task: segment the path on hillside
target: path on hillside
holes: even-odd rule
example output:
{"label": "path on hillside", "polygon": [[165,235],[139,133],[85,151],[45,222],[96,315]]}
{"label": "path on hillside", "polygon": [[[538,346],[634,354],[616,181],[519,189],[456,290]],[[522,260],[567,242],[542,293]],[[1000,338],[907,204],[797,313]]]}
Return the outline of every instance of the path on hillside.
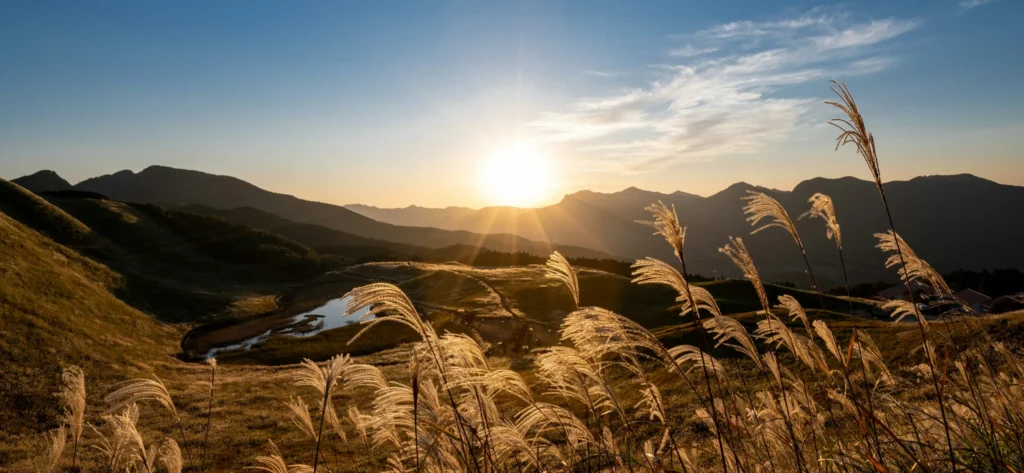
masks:
{"label": "path on hillside", "polygon": [[498,297],[500,304],[504,310],[508,313],[510,317],[517,318],[525,318],[521,315],[516,313],[513,309],[506,295],[497,289],[491,282],[486,279],[476,275],[457,271],[448,269],[445,270],[471,278],[482,284]]}
{"label": "path on hillside", "polygon": [[[436,271],[444,271],[472,279],[480,283],[492,293],[497,296],[502,309],[512,318],[523,319],[523,315],[517,313],[512,307],[509,298],[499,290],[488,280],[482,277],[456,269],[442,267]],[[370,282],[378,282],[385,281],[397,285],[404,281],[402,280],[380,276],[367,276],[359,273],[345,272],[346,275]],[[427,307],[453,312],[455,309],[445,307],[420,301],[417,303]]]}

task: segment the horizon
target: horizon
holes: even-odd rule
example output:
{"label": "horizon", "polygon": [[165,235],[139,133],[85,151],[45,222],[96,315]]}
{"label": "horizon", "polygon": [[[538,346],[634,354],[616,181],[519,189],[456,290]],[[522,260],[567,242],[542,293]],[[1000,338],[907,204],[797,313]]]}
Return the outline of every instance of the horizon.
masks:
{"label": "horizon", "polygon": [[835,150],[827,78],[847,81],[877,139],[886,180],[967,173],[1009,185],[1024,185],[1021,160],[1024,93],[1015,85],[1024,68],[1017,58],[1024,34],[1013,22],[1024,9],[1010,0],[825,4],[807,1],[751,2],[705,5],[659,2],[630,7],[612,2],[521,2],[493,5],[451,0],[436,6],[403,3],[290,5],[252,1],[243,8],[199,3],[162,4],[19,2],[0,5],[0,25],[9,41],[0,42],[0,95],[0,174],[14,178],[48,168],[73,182],[123,169],[142,169],[149,163],[236,177],[266,189],[329,203],[359,203],[383,208],[545,206],[581,189],[607,193],[631,187],[664,193],[679,191],[706,196],[741,181],[781,190],[813,177],[868,179],[861,159],[850,149]]}
{"label": "horizon", "polygon": [[[744,184],[756,188],[786,193],[791,192],[800,184],[811,180],[820,179],[831,180],[852,179],[873,185],[873,181],[856,176],[848,176],[831,177],[817,176],[801,180],[786,188],[771,187],[748,181],[736,181],[707,194],[698,194],[680,189],[665,191],[652,190],[635,185],[608,191],[597,191],[590,189],[580,189],[570,190],[554,201],[535,206],[495,205],[486,205],[474,207],[458,205],[436,206],[427,206],[414,203],[402,206],[378,206],[361,202],[320,201],[300,194],[286,194],[304,200],[329,204],[343,207],[358,206],[372,207],[383,210],[418,208],[430,210],[440,210],[458,208],[476,211],[489,208],[513,208],[523,210],[538,209],[555,205],[572,195],[589,192],[605,195],[619,194],[633,190],[668,195],[679,193],[692,195],[703,198],[708,198],[725,191],[731,187]],[[285,194],[271,187],[265,187],[235,176],[211,173],[197,169],[186,169],[157,164],[153,164],[138,170],[125,169],[109,173],[92,176],[79,180],[68,180],[57,171],[50,169],[42,169],[32,173],[7,179],[12,180],[48,172],[53,173],[73,186],[93,178],[108,176],[123,172],[138,174],[152,167],[159,167],[191,172],[197,172],[213,176],[237,179],[271,193]],[[905,179],[883,179],[883,183],[905,182],[925,178],[934,178],[968,176],[1006,186],[1024,187],[1019,185],[1006,183],[969,173],[958,173],[956,174],[940,174],[920,175]]]}

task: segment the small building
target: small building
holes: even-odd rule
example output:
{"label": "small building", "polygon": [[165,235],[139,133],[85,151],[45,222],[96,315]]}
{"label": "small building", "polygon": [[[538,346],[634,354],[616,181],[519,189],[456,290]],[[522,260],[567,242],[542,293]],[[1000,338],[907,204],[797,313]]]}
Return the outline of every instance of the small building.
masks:
{"label": "small building", "polygon": [[988,312],[995,314],[1019,310],[1024,309],[1024,293],[1018,293],[1013,295],[1003,295],[992,299],[986,304]]}
{"label": "small building", "polygon": [[986,295],[971,289],[965,289],[954,294],[953,293],[954,298],[977,313],[983,313],[987,311],[987,303],[993,299]]}
{"label": "small building", "polygon": [[[892,300],[896,299],[909,300],[907,286],[901,283],[890,287],[877,293],[877,298],[884,300]],[[920,294],[929,295],[933,292],[930,286],[915,280],[911,282],[911,287],[913,288],[915,295],[920,301]]]}

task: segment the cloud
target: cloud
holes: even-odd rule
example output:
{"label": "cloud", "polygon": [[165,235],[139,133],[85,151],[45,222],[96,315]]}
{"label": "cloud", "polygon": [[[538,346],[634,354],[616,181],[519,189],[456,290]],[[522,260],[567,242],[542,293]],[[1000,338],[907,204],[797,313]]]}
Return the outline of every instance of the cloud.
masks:
{"label": "cloud", "polygon": [[961,9],[966,10],[972,9],[992,2],[994,0],[965,0],[958,3],[958,5]]}
{"label": "cloud", "polygon": [[598,77],[616,77],[621,76],[624,74],[621,72],[608,71],[594,70],[587,70],[583,72],[587,75]]}
{"label": "cloud", "polygon": [[673,50],[668,53],[672,56],[683,57],[692,57],[712,53],[719,49],[714,47],[697,48],[692,45],[688,44],[682,47]]}
{"label": "cloud", "polygon": [[852,23],[846,12],[815,10],[798,17],[763,22],[743,21],[722,24],[684,36],[690,43],[669,53],[682,63],[654,66],[660,77],[647,84],[602,96],[580,98],[565,110],[542,113],[529,124],[539,139],[576,149],[593,168],[623,172],[651,172],[685,161],[699,161],[739,153],[754,153],[790,138],[799,129],[817,123],[810,113],[822,98],[785,96],[785,87],[836,77],[871,74],[893,67],[899,58],[879,53],[882,44],[921,26],[916,20],[891,18]]}

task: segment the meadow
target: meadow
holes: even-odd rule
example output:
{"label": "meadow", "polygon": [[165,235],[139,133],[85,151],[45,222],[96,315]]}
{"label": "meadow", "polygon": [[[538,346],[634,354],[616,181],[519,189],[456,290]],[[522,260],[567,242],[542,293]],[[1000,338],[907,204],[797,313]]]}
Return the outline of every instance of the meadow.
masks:
{"label": "meadow", "polygon": [[[675,260],[644,259],[634,262],[629,282],[613,274],[578,269],[556,251],[543,266],[487,270],[451,265],[424,271],[424,264],[390,264],[411,274],[396,281],[353,284],[347,312],[370,309],[364,324],[326,333],[311,345],[276,339],[264,351],[231,354],[202,363],[186,363],[168,356],[182,330],[139,315],[134,329],[110,328],[110,337],[98,337],[107,358],[62,356],[60,389],[52,396],[8,380],[3,388],[31,391],[19,407],[54,428],[44,435],[4,436],[10,470],[136,472],[228,471],[247,467],[277,473],[332,471],[603,472],[672,471],[771,472],[1024,471],[1024,364],[1019,359],[1021,314],[979,316],[966,307],[938,318],[924,316],[912,289],[907,299],[883,303],[821,294],[793,218],[777,201],[754,191],[741,202],[754,232],[787,232],[802,255],[811,292],[766,284],[742,238],[732,237],[719,248],[743,273],[744,281],[688,281],[684,226],[673,207],[651,202],[649,227],[673,249]],[[420,300],[425,291],[448,295],[443,308],[499,307],[510,320],[549,328],[551,340],[523,347],[502,328],[467,330],[442,310],[428,317]],[[880,195],[879,212],[889,211],[874,140],[845,84],[834,84],[838,148],[853,148],[866,162]],[[938,272],[899,235],[890,217],[889,231],[876,235],[888,268],[906,284],[924,283],[939,295],[953,293]],[[827,195],[817,194],[800,217],[817,219],[842,256],[841,220]],[[280,247],[273,268],[308,273],[328,264],[295,247]],[[39,255],[59,254],[74,266],[111,280],[110,273],[53,244]],[[51,294],[23,294],[24,301],[59,299],[62,281],[46,281]],[[372,282],[389,264],[370,264],[349,271]],[[140,211],[171,226],[190,223],[148,208]],[[550,319],[531,318],[533,306],[558,307]],[[480,288],[468,293],[450,273],[473,279]],[[59,330],[46,330],[40,341],[60,344]],[[376,338],[403,342],[396,348],[371,345]],[[85,228],[67,231],[95,246]],[[365,350],[337,349],[341,344],[372,343]],[[5,424],[22,426],[34,421],[4,416]],[[108,312],[125,311],[107,296]],[[23,376],[5,364],[5,378]],[[157,346],[143,351],[135,337]],[[624,284],[634,288],[616,293],[608,288]],[[123,371],[135,376],[119,381],[114,378]],[[873,319],[875,311],[889,316],[888,320]],[[57,310],[96,310],[61,306]],[[89,350],[87,343],[67,350]]]}

